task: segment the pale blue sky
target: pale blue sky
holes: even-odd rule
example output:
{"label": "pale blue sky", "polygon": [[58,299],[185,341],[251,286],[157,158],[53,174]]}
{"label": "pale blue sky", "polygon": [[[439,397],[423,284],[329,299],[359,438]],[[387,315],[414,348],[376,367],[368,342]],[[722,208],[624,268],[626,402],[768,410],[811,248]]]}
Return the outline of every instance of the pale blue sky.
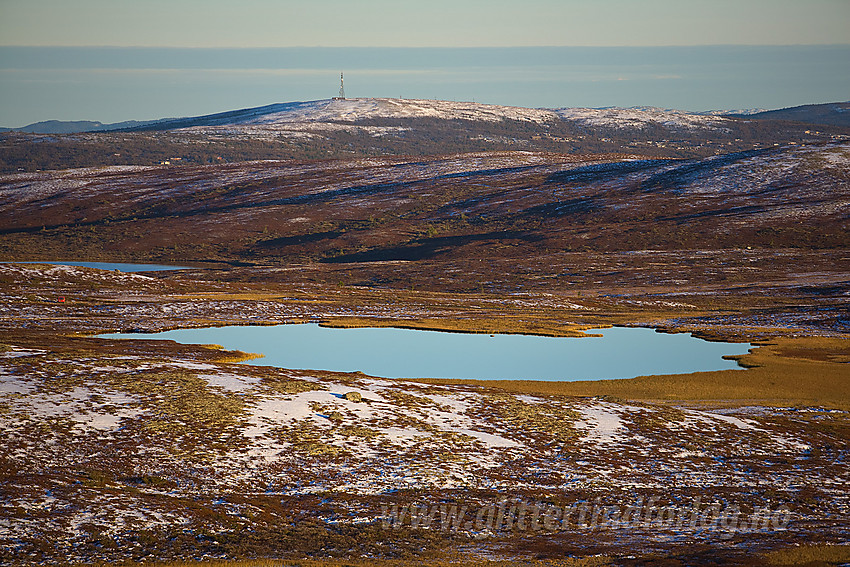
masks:
{"label": "pale blue sky", "polygon": [[526,46],[617,46],[737,44],[741,45],[850,44],[850,0],[301,0],[0,0],[0,45],[224,47],[359,46],[407,47]]}
{"label": "pale blue sky", "polygon": [[339,71],[345,70],[347,95],[357,97],[435,98],[534,107],[651,105],[689,110],[771,108],[850,99],[850,0],[297,0],[0,0],[0,126],[17,127],[45,119],[116,121],[197,115],[280,102],[324,99],[337,93]]}

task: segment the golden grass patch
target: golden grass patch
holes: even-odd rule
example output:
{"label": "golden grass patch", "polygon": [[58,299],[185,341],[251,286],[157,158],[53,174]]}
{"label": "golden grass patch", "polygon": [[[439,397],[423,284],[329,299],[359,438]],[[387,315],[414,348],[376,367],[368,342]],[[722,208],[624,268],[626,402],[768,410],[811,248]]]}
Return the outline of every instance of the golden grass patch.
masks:
{"label": "golden grass patch", "polygon": [[260,383],[266,388],[278,393],[290,395],[311,391],[327,390],[326,386],[313,382],[288,377],[276,376],[264,376]]}
{"label": "golden grass patch", "polygon": [[779,338],[769,343],[762,343],[749,354],[737,357],[746,370],[729,370],[683,374],[646,376],[629,379],[564,382],[521,380],[494,380],[490,381],[430,379],[423,382],[445,384],[477,384],[497,387],[512,392],[552,394],[580,396],[607,396],[624,399],[652,401],[678,401],[791,406],[798,405],[813,405],[850,410],[850,364],[836,361],[846,359],[850,353],[850,340],[834,338]]}
{"label": "golden grass patch", "polygon": [[770,565],[815,565],[836,564],[850,562],[850,545],[807,545],[798,547],[779,550],[766,554],[765,558]]}
{"label": "golden grass patch", "polygon": [[320,323],[321,327],[336,328],[387,327],[407,329],[480,334],[518,334],[560,337],[580,337],[589,336],[582,330],[611,326],[606,324],[594,325],[565,325],[556,321],[540,320],[528,320],[517,317],[502,316],[497,318],[473,319],[423,319],[405,320],[358,318],[336,318],[327,320]]}

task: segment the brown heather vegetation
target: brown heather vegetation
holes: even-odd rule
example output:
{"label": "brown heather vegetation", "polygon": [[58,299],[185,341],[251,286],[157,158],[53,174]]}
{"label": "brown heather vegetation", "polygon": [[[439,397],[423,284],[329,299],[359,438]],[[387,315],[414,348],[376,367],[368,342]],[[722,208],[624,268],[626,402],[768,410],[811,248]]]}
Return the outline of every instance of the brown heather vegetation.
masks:
{"label": "brown heather vegetation", "polygon": [[[359,120],[357,127],[401,128],[396,135],[373,136],[369,131],[352,131],[317,128],[310,137],[280,133],[270,136],[259,136],[219,133],[211,136],[189,131],[147,130],[65,134],[27,134],[12,132],[0,134],[0,172],[31,171],[118,165],[154,165],[170,160],[174,164],[194,165],[232,163],[250,160],[317,159],[394,155],[437,156],[449,153],[523,150],[568,154],[613,153],[651,158],[693,158],[788,143],[815,143],[850,134],[850,127],[820,125],[815,132],[810,124],[773,120],[730,119],[723,129],[669,129],[657,124],[647,124],[642,128],[591,128],[566,121],[543,124],[507,119],[495,122],[425,118]],[[171,126],[184,128],[194,125],[190,119]]]}
{"label": "brown heather vegetation", "polygon": [[[133,567],[141,564],[147,567],[447,567],[451,566],[510,567],[603,567],[611,564],[609,558],[597,556],[584,558],[566,558],[562,560],[540,560],[506,561],[483,559],[470,560],[462,558],[436,558],[425,560],[391,560],[372,558],[367,559],[355,558],[341,560],[325,559],[309,559],[290,561],[262,559],[255,560],[217,561],[181,561],[130,563],[115,563],[107,564],[117,567]],[[106,564],[94,564],[94,567],[106,567]],[[82,567],[73,564],[68,567]]]}
{"label": "brown heather vegetation", "polygon": [[[95,498],[186,515],[190,522],[109,535],[93,521],[64,551],[41,539],[27,539],[27,557],[6,546],[5,563],[55,561],[58,553],[78,553],[90,563],[106,558],[137,559],[151,565],[197,564],[188,560],[204,556],[246,559],[213,565],[669,565],[845,562],[844,549],[826,545],[847,529],[838,515],[818,516],[837,485],[848,440],[848,144],[787,147],[683,162],[669,159],[621,162],[622,155],[501,152],[429,158],[382,158],[51,172],[3,176],[0,196],[0,259],[159,261],[196,267],[185,272],[150,273],[148,278],[82,269],[66,270],[0,264],[0,353],[30,349],[39,355],[3,358],[4,376],[33,380],[40,394],[70,397],[80,387],[106,388],[133,397],[145,416],[126,424],[107,443],[92,433],[81,443],[71,420],[20,418],[28,438],[8,438],[9,456],[18,444],[35,439],[30,455],[0,457],[0,484],[11,500],[25,491],[40,503],[48,490],[71,503],[54,509],[20,506],[6,508],[11,519],[36,522],[68,517]],[[323,323],[328,326],[400,326],[466,332],[574,335],[595,326],[634,325],[756,344],[739,362],[746,370],[577,383],[521,381],[469,383],[484,401],[473,409],[532,448],[505,466],[504,479],[537,499],[593,499],[611,493],[622,502],[634,497],[634,486],[596,477],[569,494],[541,493],[535,486],[563,481],[562,467],[608,466],[630,482],[645,482],[666,470],[672,497],[688,500],[711,490],[752,508],[761,503],[792,502],[795,512],[810,518],[791,531],[737,534],[734,539],[681,544],[682,533],[644,545],[641,534],[503,534],[478,558],[473,538],[427,530],[380,530],[373,524],[328,523],[338,512],[377,516],[380,499],[370,494],[267,494],[261,478],[217,485],[216,458],[249,442],[236,433],[259,394],[283,399],[326,392],[323,382],[357,391],[369,378],[364,375],[237,367],[259,385],[246,396],[212,388],[182,364],[224,365],[252,356],[171,342],[95,340],[91,335],[116,330],[154,330],[227,324]],[[297,487],[323,481],[350,470],[356,444],[376,443],[378,426],[317,403],[309,409],[326,421],[292,421],[271,430],[290,449],[272,463],[270,477],[286,462],[302,473]],[[581,443],[579,415],[570,407],[621,407],[627,402],[638,408],[623,427],[693,456],[643,454],[638,437],[607,454]],[[481,446],[468,434],[440,430],[425,418],[399,413],[382,424],[415,429],[432,442],[412,446],[409,469],[475,465],[466,452]],[[690,409],[746,406],[769,408],[753,418],[763,430],[715,429],[678,431]],[[380,496],[404,502],[406,498],[480,502],[499,494],[489,489],[391,491]],[[401,411],[440,411],[423,400],[437,386],[416,382],[387,397]],[[758,475],[761,485],[711,485],[712,475]],[[771,433],[805,441],[807,448],[763,449]],[[540,411],[513,394],[552,395]],[[1,416],[18,401],[18,392],[0,406]],[[811,487],[796,474],[813,474],[821,484]],[[156,558],[185,558],[187,563],[156,563]],[[785,549],[803,541],[823,546]],[[135,470],[142,458],[152,470]]]}

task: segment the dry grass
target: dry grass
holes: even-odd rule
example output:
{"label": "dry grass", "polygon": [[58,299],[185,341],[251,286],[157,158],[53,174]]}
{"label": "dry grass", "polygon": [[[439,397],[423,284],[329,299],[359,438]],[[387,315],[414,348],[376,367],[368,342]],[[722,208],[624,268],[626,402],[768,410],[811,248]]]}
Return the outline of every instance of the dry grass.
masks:
{"label": "dry grass", "polygon": [[573,427],[574,422],[581,418],[580,414],[572,410],[565,409],[555,406],[550,406],[544,409],[523,402],[510,395],[491,395],[487,397],[488,404],[497,417],[498,421],[506,424],[520,434],[533,431],[538,435],[542,435],[548,445],[554,444],[558,446],[572,445],[580,436],[579,432]]}
{"label": "dry grass", "polygon": [[611,559],[602,555],[583,558],[568,558],[557,560],[494,561],[476,558],[457,558],[416,560],[358,559],[313,559],[279,560],[273,559],[193,561],[145,562],[130,562],[103,564],[94,564],[98,567],[132,567],[140,565],[147,567],[450,567],[454,566],[485,567],[599,567],[611,564]]}
{"label": "dry grass", "polygon": [[[826,338],[782,338],[754,349],[751,353],[740,358],[741,364],[748,367],[747,371],[734,370],[640,377],[632,379],[566,382],[554,382],[521,380],[511,381],[486,381],[487,385],[494,386],[513,392],[592,396],[608,396],[630,400],[747,403],[787,406],[800,405],[814,405],[842,409],[850,409],[850,364],[843,362],[850,354],[850,340]],[[470,380],[424,380],[429,383],[473,384],[482,382]]]}
{"label": "dry grass", "polygon": [[275,392],[287,395],[310,391],[323,390],[328,389],[324,386],[316,383],[287,377],[275,376],[264,376],[262,380],[262,385],[267,388]]}
{"label": "dry grass", "polygon": [[850,562],[850,545],[809,545],[775,551],[766,555],[765,558],[770,565],[825,565],[838,564]]}
{"label": "dry grass", "polygon": [[322,322],[320,326],[332,328],[392,327],[396,328],[450,332],[484,334],[517,334],[559,337],[582,337],[588,335],[582,330],[601,327],[607,327],[611,325],[565,325],[555,321],[539,320],[528,320],[518,317],[502,316],[497,318],[456,319],[376,320],[372,318],[335,318]]}

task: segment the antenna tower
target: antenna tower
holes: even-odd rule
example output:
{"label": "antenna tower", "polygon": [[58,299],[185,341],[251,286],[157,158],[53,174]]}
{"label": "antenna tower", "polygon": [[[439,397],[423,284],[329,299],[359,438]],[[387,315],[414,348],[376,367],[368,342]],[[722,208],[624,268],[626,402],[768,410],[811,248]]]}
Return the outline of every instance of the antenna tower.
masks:
{"label": "antenna tower", "polygon": [[343,74],[341,71],[340,76],[340,85],[339,94],[337,98],[343,100],[347,97],[345,97],[344,86],[344,81]]}

